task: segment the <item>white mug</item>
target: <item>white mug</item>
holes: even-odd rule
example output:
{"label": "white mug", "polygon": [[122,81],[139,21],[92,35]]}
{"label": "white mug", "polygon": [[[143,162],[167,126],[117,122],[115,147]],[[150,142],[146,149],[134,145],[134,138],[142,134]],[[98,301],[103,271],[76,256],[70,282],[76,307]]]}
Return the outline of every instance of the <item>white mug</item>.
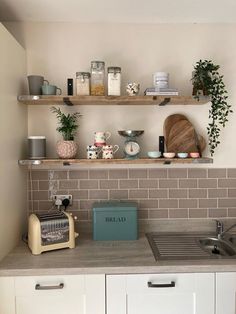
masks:
{"label": "white mug", "polygon": [[94,145],[88,145],[87,148],[87,159],[98,159],[99,157],[100,152],[101,154],[102,148],[103,147],[98,147]]}
{"label": "white mug", "polygon": [[105,145],[107,146],[103,146],[102,151],[102,158],[105,159],[110,159],[114,158],[114,154],[118,151],[119,147],[118,145]]}
{"label": "white mug", "polygon": [[97,146],[102,146],[106,145],[107,138],[108,139],[109,139],[111,135],[112,134],[108,131],[104,132],[100,131],[98,132],[94,132],[95,137],[94,138],[94,145]]}

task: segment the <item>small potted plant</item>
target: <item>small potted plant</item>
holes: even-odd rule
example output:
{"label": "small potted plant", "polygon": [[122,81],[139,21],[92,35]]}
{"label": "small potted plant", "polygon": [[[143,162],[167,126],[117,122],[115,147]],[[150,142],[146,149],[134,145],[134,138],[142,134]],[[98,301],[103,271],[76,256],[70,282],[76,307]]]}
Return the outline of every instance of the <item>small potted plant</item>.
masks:
{"label": "small potted plant", "polygon": [[78,127],[78,120],[81,116],[80,112],[76,112],[72,114],[65,114],[59,109],[61,108],[52,107],[51,110],[54,114],[55,113],[59,123],[59,125],[56,130],[63,135],[63,140],[58,141],[56,146],[56,150],[59,157],[63,159],[68,159],[75,158],[78,149],[78,145],[77,144],[74,140]]}
{"label": "small potted plant", "polygon": [[211,107],[209,111],[209,117],[210,121],[207,128],[209,146],[212,157],[215,151],[215,150],[220,143],[219,139],[220,135],[221,127],[225,127],[226,122],[228,122],[228,114],[234,112],[230,109],[231,107],[227,102],[227,90],[225,89],[225,85],[223,81],[223,76],[217,71],[220,67],[219,65],[215,65],[211,60],[199,60],[194,67],[193,78],[192,76],[193,90],[193,94],[195,98],[199,100],[200,95],[209,96],[211,103]]}

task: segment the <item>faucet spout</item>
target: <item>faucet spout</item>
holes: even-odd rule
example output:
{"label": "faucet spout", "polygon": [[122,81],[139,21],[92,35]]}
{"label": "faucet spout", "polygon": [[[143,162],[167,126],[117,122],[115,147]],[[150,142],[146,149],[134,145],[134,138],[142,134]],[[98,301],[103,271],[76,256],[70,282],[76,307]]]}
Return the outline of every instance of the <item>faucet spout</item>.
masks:
{"label": "faucet spout", "polygon": [[220,220],[215,220],[216,222],[216,234],[217,238],[220,238],[224,232],[224,227],[223,222],[219,221]]}

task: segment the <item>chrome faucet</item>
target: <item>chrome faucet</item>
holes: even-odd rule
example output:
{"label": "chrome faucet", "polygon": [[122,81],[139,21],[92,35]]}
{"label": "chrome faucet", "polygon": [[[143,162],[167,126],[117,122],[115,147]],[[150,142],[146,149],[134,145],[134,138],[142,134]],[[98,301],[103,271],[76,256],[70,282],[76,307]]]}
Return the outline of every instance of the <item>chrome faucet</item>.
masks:
{"label": "chrome faucet", "polygon": [[215,220],[216,222],[216,235],[218,239],[221,238],[222,234],[223,234],[224,230],[223,222],[219,221],[220,220]]}
{"label": "chrome faucet", "polygon": [[236,223],[235,223],[225,230],[224,231],[224,226],[222,221],[216,220],[215,219],[216,223],[216,235],[218,239],[221,239],[229,230],[233,229],[236,225]]}

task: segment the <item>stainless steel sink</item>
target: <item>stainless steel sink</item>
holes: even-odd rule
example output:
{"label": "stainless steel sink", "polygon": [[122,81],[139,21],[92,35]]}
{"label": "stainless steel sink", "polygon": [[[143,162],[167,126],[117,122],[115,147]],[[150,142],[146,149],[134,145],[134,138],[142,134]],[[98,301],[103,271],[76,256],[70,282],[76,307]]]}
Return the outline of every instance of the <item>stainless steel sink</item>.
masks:
{"label": "stainless steel sink", "polygon": [[146,235],[156,260],[190,260],[209,259],[232,258],[236,258],[236,235],[227,238],[227,240],[223,239],[218,239],[211,235],[203,235],[172,233],[165,234],[161,233],[147,233]]}
{"label": "stainless steel sink", "polygon": [[235,247],[236,247],[236,234],[234,235],[229,235],[225,238]]}
{"label": "stainless steel sink", "polygon": [[224,240],[216,238],[206,237],[208,238],[199,239],[199,243],[200,245],[205,251],[210,253],[210,254],[222,256],[233,256],[236,254],[236,250],[231,246],[233,245],[229,243]]}

